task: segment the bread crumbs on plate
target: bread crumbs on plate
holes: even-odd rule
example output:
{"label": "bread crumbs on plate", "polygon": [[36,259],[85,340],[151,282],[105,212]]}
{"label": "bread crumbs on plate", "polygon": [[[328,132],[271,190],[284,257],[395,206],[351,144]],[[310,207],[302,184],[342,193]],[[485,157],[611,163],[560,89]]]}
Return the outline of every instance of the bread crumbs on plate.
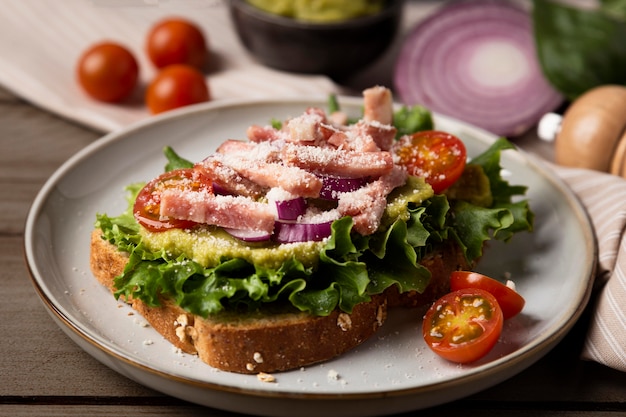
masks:
{"label": "bread crumbs on plate", "polygon": [[257,379],[262,382],[271,383],[272,383],[276,382],[276,378],[272,375],[264,372],[259,372],[257,375]]}

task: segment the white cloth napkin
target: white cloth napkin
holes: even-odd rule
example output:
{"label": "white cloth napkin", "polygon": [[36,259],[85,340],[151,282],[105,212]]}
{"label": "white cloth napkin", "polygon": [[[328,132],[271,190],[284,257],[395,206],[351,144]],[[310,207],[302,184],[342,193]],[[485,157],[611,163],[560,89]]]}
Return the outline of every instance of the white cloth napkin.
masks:
{"label": "white cloth napkin", "polygon": [[341,92],[340,87],[325,77],[296,75],[271,70],[257,63],[243,49],[232,26],[225,2],[213,0],[68,0],[61,1],[39,0],[3,0],[0,4],[0,83],[16,94],[50,111],[104,132],[112,131],[148,117],[140,88],[127,105],[117,105],[98,103],[85,95],[75,80],[75,66],[82,52],[97,41],[110,40],[125,44],[139,61],[141,83],[145,87],[155,74],[155,70],[149,61],[144,50],[145,37],[150,27],[161,18],[180,15],[202,26],[210,46],[212,63],[207,78],[213,99],[251,98],[323,95],[333,92]]}
{"label": "white cloth napkin", "polygon": [[[224,1],[216,0],[66,0],[62,2],[49,0],[3,0],[0,4],[0,84],[26,100],[62,116],[103,132],[112,131],[149,117],[139,93],[130,103],[123,106],[97,103],[85,96],[74,79],[74,67],[81,52],[93,43],[106,39],[124,43],[135,53],[141,68],[141,80],[144,87],[155,73],[143,50],[144,39],[149,27],[163,17],[175,15],[191,19],[203,28],[208,37],[214,63],[207,77],[213,99],[249,98],[324,95],[332,92],[343,93],[342,88],[325,77],[288,74],[263,67],[250,58],[237,39]],[[626,220],[626,181],[609,175],[589,171],[557,168],[557,172],[575,191],[589,211],[599,242],[598,290],[593,318],[585,346],[584,357],[626,372],[626,242],[623,237]],[[405,31],[440,3],[429,1],[407,2],[403,24]],[[368,73],[354,81],[366,87],[376,83],[390,86],[389,63],[382,62],[384,71],[368,78]]]}
{"label": "white cloth napkin", "polygon": [[626,180],[612,175],[584,169],[557,167],[556,171],[578,196],[588,212],[595,231],[598,244],[598,267],[596,279],[596,296],[591,300],[594,310],[583,352],[584,358],[602,363],[616,369],[626,372],[626,237],[624,233],[626,225]]}

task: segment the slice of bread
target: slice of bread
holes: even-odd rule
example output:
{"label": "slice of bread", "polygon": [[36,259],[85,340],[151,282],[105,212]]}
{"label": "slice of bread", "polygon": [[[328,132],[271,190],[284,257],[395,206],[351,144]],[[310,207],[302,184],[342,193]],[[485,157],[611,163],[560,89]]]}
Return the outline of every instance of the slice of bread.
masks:
{"label": "slice of bread", "polygon": [[[456,245],[446,245],[436,251],[425,259],[423,263],[433,274],[427,292],[421,294],[414,292],[401,294],[393,287],[384,294],[376,296],[369,302],[356,305],[351,314],[336,310],[326,317],[315,316],[292,309],[280,308],[252,313],[225,313],[207,318],[198,317],[185,311],[166,298],[162,298],[160,307],[150,307],[138,299],[125,300],[150,323],[152,327],[171,343],[186,353],[196,354],[206,363],[221,370],[242,373],[266,373],[293,369],[334,358],[357,346],[372,336],[385,321],[388,305],[414,307],[428,304],[449,290],[449,272],[468,267]],[[99,229],[92,232],[90,262],[92,271],[101,284],[114,291],[114,278],[122,273],[128,259],[127,255],[102,238]]]}

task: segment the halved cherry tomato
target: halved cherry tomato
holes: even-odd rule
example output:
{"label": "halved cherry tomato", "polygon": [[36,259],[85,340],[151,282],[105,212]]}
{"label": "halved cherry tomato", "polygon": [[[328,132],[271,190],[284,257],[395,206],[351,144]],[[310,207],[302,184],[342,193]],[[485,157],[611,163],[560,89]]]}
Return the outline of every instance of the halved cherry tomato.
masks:
{"label": "halved cherry tomato", "polygon": [[503,326],[503,314],[494,296],[484,290],[472,288],[460,290],[448,293],[436,301],[425,314],[422,329],[424,338],[428,346],[437,354],[448,360],[459,363],[468,363],[479,359],[486,355],[496,344],[501,334]]}
{"label": "halved cherry tomato", "polygon": [[407,141],[399,141],[394,151],[399,158],[399,164],[404,166],[410,175],[422,177],[431,185],[435,193],[440,193],[457,181],[465,169],[467,155],[464,143],[456,136],[440,131],[422,131],[411,135]]}
{"label": "halved cherry tomato", "polygon": [[155,232],[159,232],[175,228],[185,229],[193,227],[195,223],[191,221],[171,218],[162,218],[160,215],[160,195],[164,190],[173,188],[180,189],[186,189],[195,191],[206,190],[211,191],[212,189],[210,180],[191,168],[172,170],[162,174],[148,183],[138,194],[134,204],[133,211],[134,216],[137,222],[149,230]]}
{"label": "halved cherry tomato", "polygon": [[136,60],[132,53],[123,46],[110,42],[103,42],[92,46],[81,55],[77,64],[76,72],[79,83],[84,90],[94,99],[106,102],[118,102],[128,97],[133,91],[137,83],[139,68]]}
{"label": "halved cherry tomato", "polygon": [[208,101],[210,98],[209,88],[202,73],[190,66],[184,65],[172,65],[163,69],[150,84],[146,92],[145,101],[151,113],[155,114],[192,104]]}
{"label": "halved cherry tomato", "polygon": [[524,298],[512,288],[494,279],[479,273],[467,271],[456,271],[451,274],[450,281],[450,287],[452,291],[467,288],[478,288],[489,292],[495,297],[502,310],[503,314],[505,320],[519,314],[522,310],[525,304]]}
{"label": "halved cherry tomato", "polygon": [[208,56],[207,43],[204,35],[200,28],[192,22],[179,18],[170,18],[162,21],[153,26],[149,32],[146,41],[146,49],[148,56],[154,65],[158,68],[163,68],[170,65],[177,64],[184,64],[192,66],[202,70],[206,64]]}

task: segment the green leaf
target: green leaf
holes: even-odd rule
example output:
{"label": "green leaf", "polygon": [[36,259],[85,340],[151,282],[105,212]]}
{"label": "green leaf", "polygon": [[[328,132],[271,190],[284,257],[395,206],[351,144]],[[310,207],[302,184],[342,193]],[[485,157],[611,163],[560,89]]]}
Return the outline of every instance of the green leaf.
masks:
{"label": "green leaf", "polygon": [[501,156],[501,152],[510,149],[516,149],[514,145],[505,138],[501,137],[494,142],[490,147],[481,154],[470,160],[471,164],[480,165],[488,178],[494,205],[509,203],[514,195],[523,195],[526,191],[527,186],[513,186],[503,179],[501,175],[502,168],[500,162]]}
{"label": "green leaf", "polygon": [[187,168],[191,168],[195,165],[191,162],[181,157],[170,147],[166,146],[163,151],[168,161],[168,162],[165,166],[165,171],[168,172],[177,169]]}
{"label": "green leaf", "polygon": [[329,94],[327,106],[327,110],[328,114],[331,114],[335,112],[340,111],[340,107],[339,103],[335,94]]}
{"label": "green leaf", "polygon": [[601,0],[601,8],[606,14],[615,18],[622,21],[626,20],[626,0]]}
{"label": "green leaf", "polygon": [[416,105],[414,106],[403,106],[394,112],[393,123],[397,130],[396,139],[404,135],[409,135],[419,131],[428,130],[433,130],[434,124],[431,113],[428,109],[422,106]]}
{"label": "green leaf", "polygon": [[410,242],[406,223],[398,219],[393,225],[381,238],[377,248],[372,248],[372,252],[375,256],[368,259],[367,263],[369,276],[371,281],[370,292],[375,293],[381,293],[392,285],[397,285],[401,292],[412,290],[423,292],[428,284],[431,274],[427,269],[418,263],[418,257],[414,247]]}
{"label": "green leaf", "polygon": [[494,236],[499,232],[508,228],[514,223],[514,218],[512,213],[508,210],[504,208],[483,208],[460,201],[454,207],[455,216],[454,221],[454,230],[460,240],[465,246],[468,259],[477,259],[482,256],[482,252],[485,241],[490,240],[492,231]]}
{"label": "green leaf", "polygon": [[566,6],[553,1],[543,0],[534,0],[533,14],[534,32],[538,57],[544,74],[551,84],[559,91],[572,100],[591,88],[605,84],[626,84],[626,25],[623,19],[626,14],[623,3],[618,1],[605,2],[605,9],[587,10]]}

